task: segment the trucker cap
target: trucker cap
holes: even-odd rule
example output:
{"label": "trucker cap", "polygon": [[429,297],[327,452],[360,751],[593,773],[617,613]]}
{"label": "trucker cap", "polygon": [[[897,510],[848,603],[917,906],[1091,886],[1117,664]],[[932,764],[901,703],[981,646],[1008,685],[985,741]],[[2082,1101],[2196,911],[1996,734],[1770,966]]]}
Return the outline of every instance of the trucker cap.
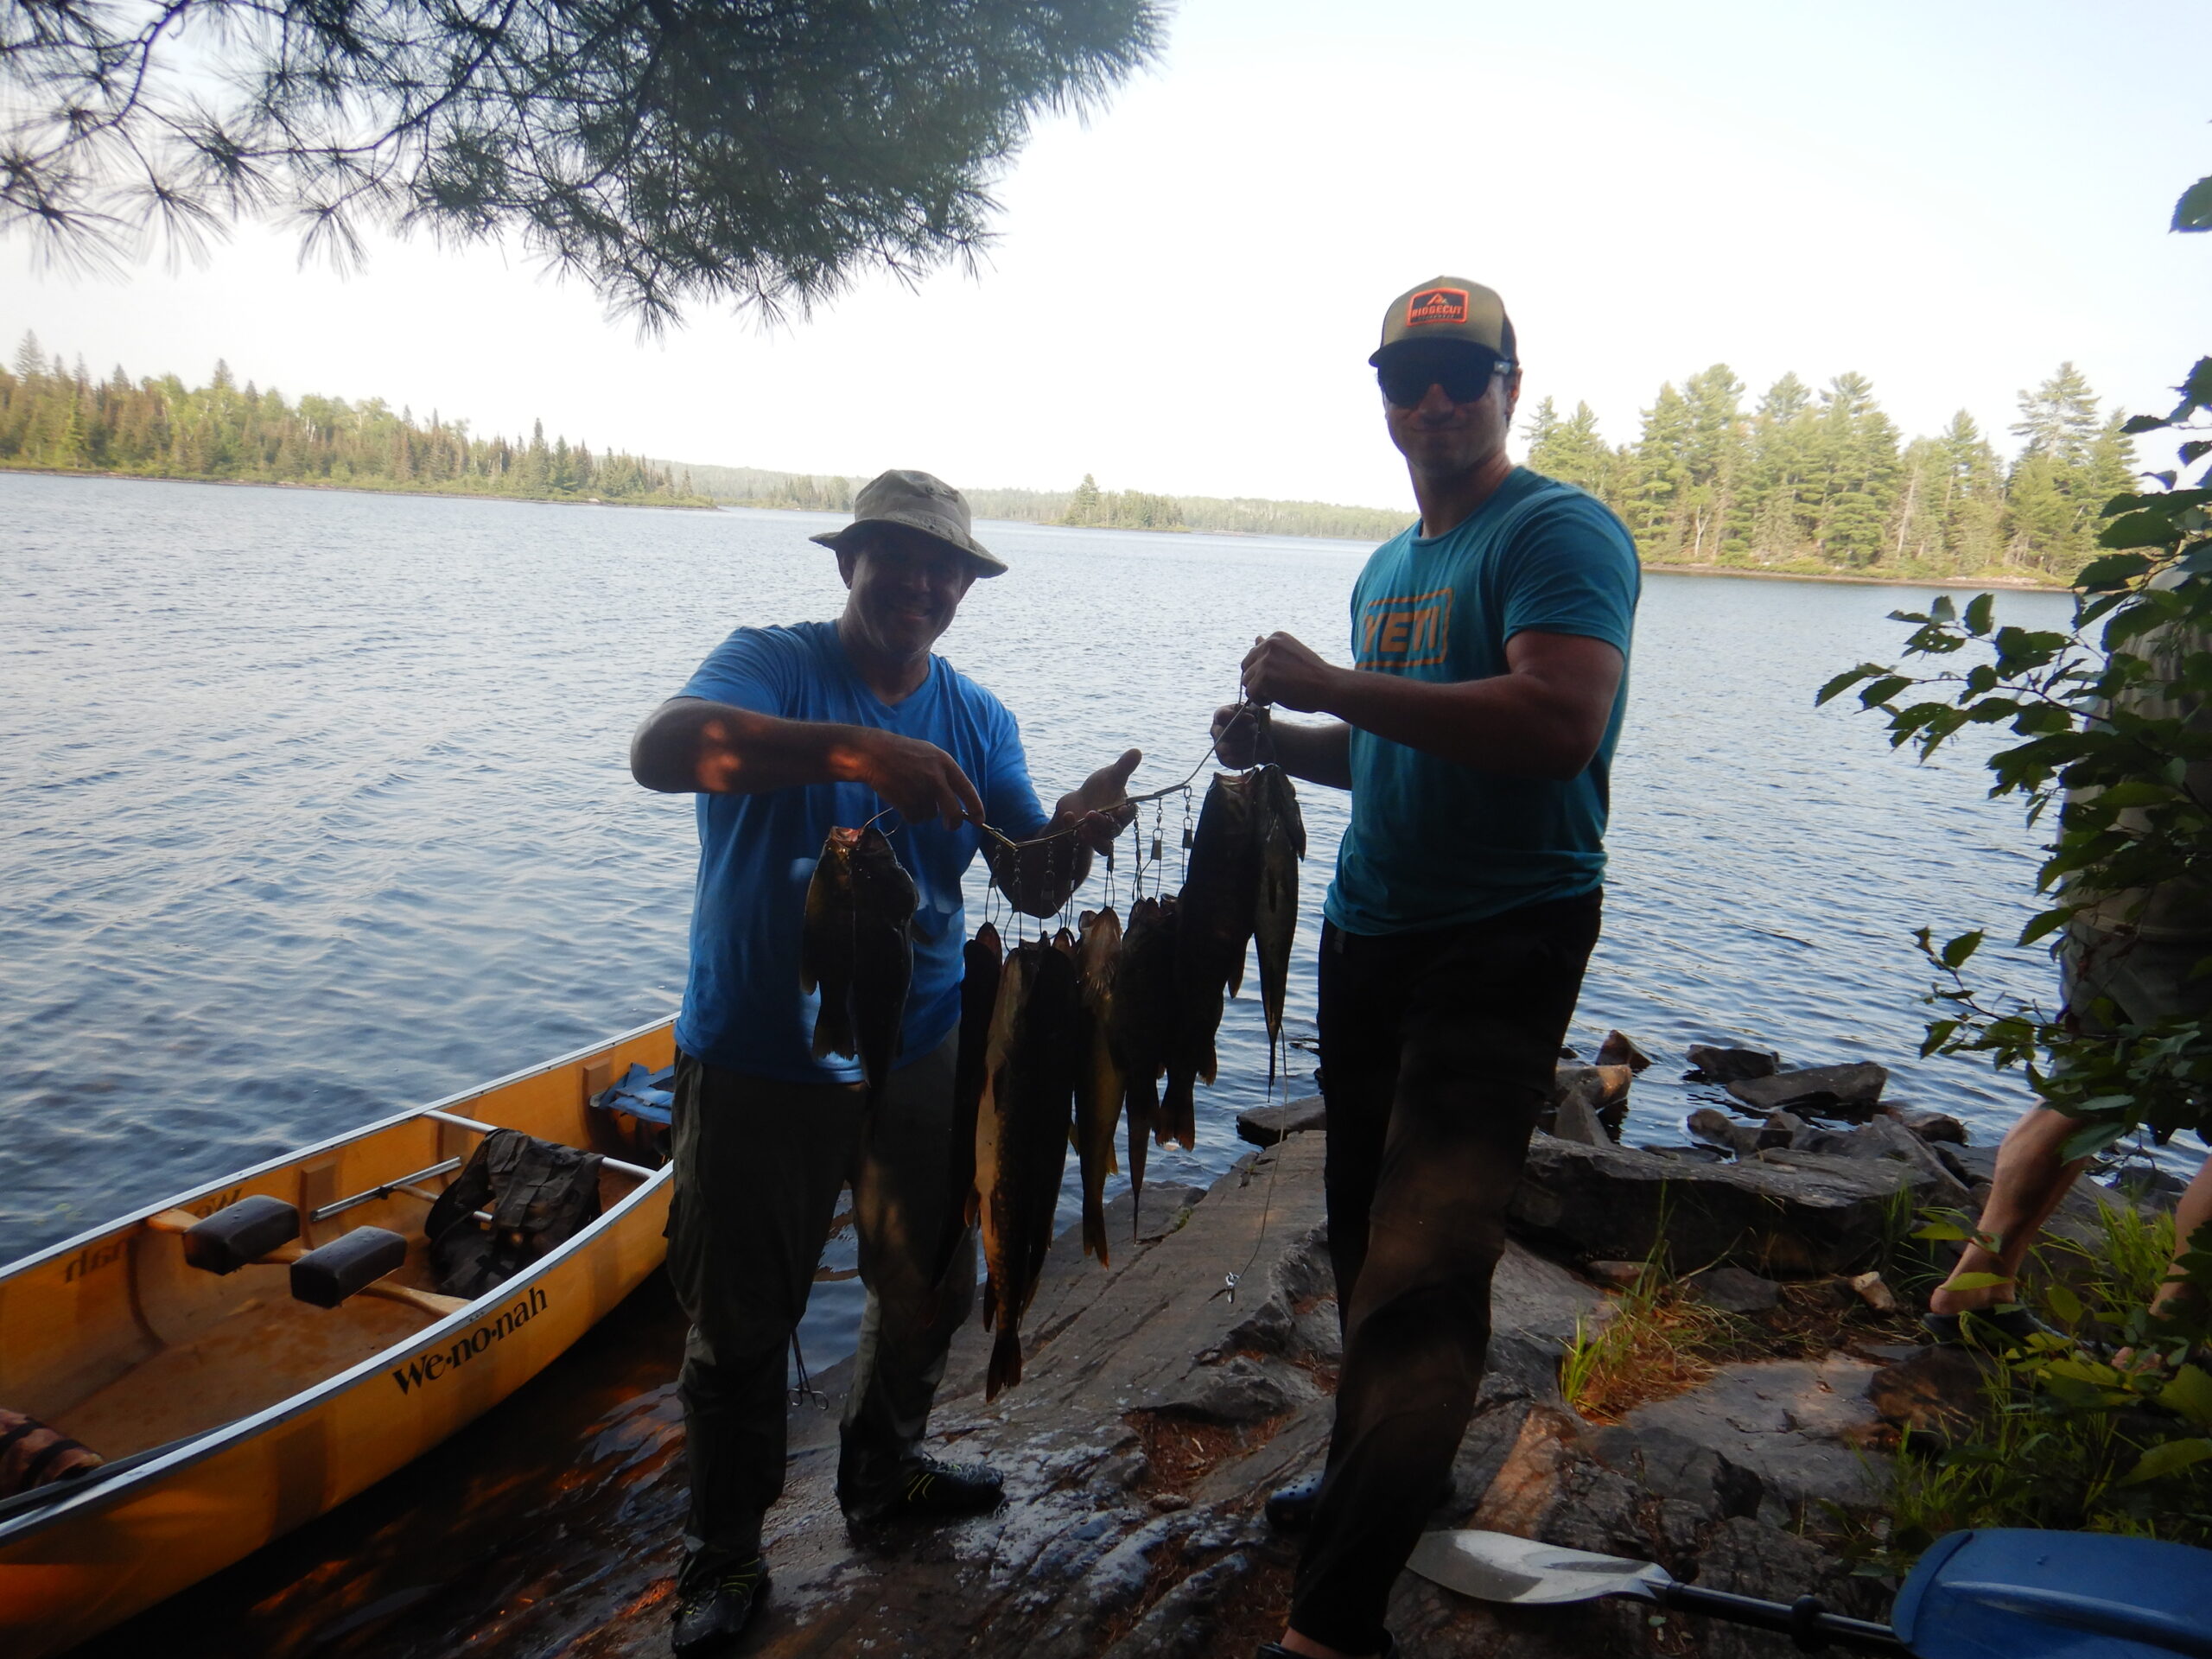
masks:
{"label": "trucker cap", "polygon": [[892,469],[878,475],[860,489],[854,499],[855,521],[840,530],[813,535],[809,540],[837,550],[854,531],[869,524],[896,524],[921,532],[969,555],[977,566],[976,575],[988,577],[1005,573],[1008,566],[972,537],[970,509],[960,492],[930,474],[911,469]]}
{"label": "trucker cap", "polygon": [[1401,344],[1448,340],[1484,347],[1502,359],[1510,359],[1510,325],[1502,299],[1493,289],[1459,276],[1439,276],[1402,294],[1391,302],[1384,315],[1380,345],[1368,362],[1378,365],[1384,353]]}

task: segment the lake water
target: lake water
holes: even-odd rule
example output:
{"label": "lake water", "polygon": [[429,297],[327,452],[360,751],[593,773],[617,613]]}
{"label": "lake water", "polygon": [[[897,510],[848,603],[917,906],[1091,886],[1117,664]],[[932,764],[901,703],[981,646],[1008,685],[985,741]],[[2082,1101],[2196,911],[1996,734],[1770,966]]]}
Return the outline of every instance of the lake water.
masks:
{"label": "lake water", "polygon": [[[804,538],[834,521],[801,514],[621,510],[16,475],[0,477],[0,1262],[224,1171],[669,1013],[680,993],[695,849],[690,801],[644,792],[626,771],[628,732],[732,626],[833,615],[842,598],[830,556]],[[1699,1093],[1674,1081],[1694,1040],[1771,1045],[1794,1063],[1873,1058],[1892,1067],[1894,1096],[1954,1111],[1993,1138],[2025,1098],[2017,1080],[1915,1055],[1923,1015],[1915,926],[2018,928],[2034,862],[2016,804],[1990,803],[1971,755],[1923,767],[1890,751],[1877,719],[1810,703],[1815,687],[1843,664],[1893,654],[1904,630],[1885,618],[1924,590],[1656,575],[1646,584],[1617,779],[1607,923],[1571,1040],[1586,1053],[1617,1025],[1658,1060],[1638,1086],[1629,1138],[1671,1143]],[[1147,753],[1135,786],[1158,787],[1190,770],[1255,633],[1287,627],[1342,659],[1347,595],[1362,545],[987,525],[1014,573],[976,586],[941,649],[1015,711],[1046,800],[1128,745]],[[1235,1157],[1234,1111],[1262,1100],[1267,1065],[1255,996],[1226,1016],[1220,1084],[1202,1096],[1200,1146],[1154,1158],[1159,1178],[1205,1180]],[[1344,819],[1342,795],[1306,789],[1313,849],[1290,1008],[1294,1034],[1309,1035],[1318,902]],[[2042,624],[2063,617],[2057,595],[2005,594],[1999,613]],[[833,1351],[850,1294],[831,1295],[810,1325]],[[2031,956],[2001,968],[2014,986],[2040,987],[2049,965]],[[1171,803],[1163,823],[1173,862],[1183,811]],[[1308,1091],[1312,1057],[1294,1052],[1296,1091]]]}

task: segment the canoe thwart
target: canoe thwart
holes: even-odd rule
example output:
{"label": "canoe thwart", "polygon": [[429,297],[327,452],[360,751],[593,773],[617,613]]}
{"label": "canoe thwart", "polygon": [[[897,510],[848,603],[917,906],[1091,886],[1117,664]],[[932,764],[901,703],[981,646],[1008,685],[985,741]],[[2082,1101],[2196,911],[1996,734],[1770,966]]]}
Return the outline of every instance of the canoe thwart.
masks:
{"label": "canoe thwart", "polygon": [[404,1236],[381,1228],[364,1225],[298,1257],[289,1264],[290,1291],[294,1299],[321,1308],[334,1308],[380,1278],[405,1265],[409,1244]]}
{"label": "canoe thwart", "polygon": [[[460,1170],[463,1160],[457,1156],[450,1157],[378,1185],[371,1187],[318,1207],[309,1212],[309,1221],[318,1223],[359,1205],[389,1198],[394,1192],[408,1192],[409,1185]],[[422,1197],[421,1193],[409,1192],[409,1196]]]}
{"label": "canoe thwart", "polygon": [[[426,1109],[419,1115],[434,1121],[485,1135],[493,1133],[498,1126],[434,1109]],[[652,1180],[656,1172],[640,1166],[602,1155],[601,1167],[641,1182]]]}
{"label": "canoe thwart", "polygon": [[203,1218],[181,1211],[163,1211],[149,1219],[147,1225],[156,1231],[181,1233],[185,1262],[194,1268],[222,1275],[263,1259],[299,1237],[302,1230],[297,1207],[271,1196],[258,1193],[244,1198]]}

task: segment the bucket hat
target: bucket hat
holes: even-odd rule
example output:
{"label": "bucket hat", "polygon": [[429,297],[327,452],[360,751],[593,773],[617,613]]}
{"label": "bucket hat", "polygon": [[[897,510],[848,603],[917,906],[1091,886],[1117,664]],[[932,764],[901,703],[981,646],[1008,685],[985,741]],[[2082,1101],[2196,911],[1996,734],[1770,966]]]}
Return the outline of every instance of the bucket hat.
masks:
{"label": "bucket hat", "polygon": [[988,577],[1005,573],[1007,565],[973,537],[969,506],[960,492],[930,474],[908,468],[885,471],[862,486],[855,498],[853,522],[839,530],[814,535],[808,539],[838,550],[855,531],[872,524],[895,524],[920,532],[969,555],[976,562],[978,575]]}

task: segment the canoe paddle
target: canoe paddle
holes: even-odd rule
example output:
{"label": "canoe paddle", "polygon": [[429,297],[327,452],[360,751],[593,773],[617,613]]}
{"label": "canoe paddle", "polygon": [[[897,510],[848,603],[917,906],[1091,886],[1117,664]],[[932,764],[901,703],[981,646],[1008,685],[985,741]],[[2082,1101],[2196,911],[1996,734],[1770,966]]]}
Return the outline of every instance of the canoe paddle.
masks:
{"label": "canoe paddle", "polygon": [[1423,1535],[1408,1565],[1446,1588],[1478,1599],[1522,1605],[1552,1605],[1618,1595],[1789,1635],[1806,1651],[1830,1645],[1934,1659],[2145,1659],[2176,1654],[2212,1659],[2212,1552],[2141,1538],[2027,1529],[1992,1529],[1950,1534],[1927,1550],[1896,1599],[1893,1626],[1838,1615],[1809,1594],[1787,1605],[1681,1583],[1657,1564],[1582,1552],[1484,1530],[1439,1531]]}

